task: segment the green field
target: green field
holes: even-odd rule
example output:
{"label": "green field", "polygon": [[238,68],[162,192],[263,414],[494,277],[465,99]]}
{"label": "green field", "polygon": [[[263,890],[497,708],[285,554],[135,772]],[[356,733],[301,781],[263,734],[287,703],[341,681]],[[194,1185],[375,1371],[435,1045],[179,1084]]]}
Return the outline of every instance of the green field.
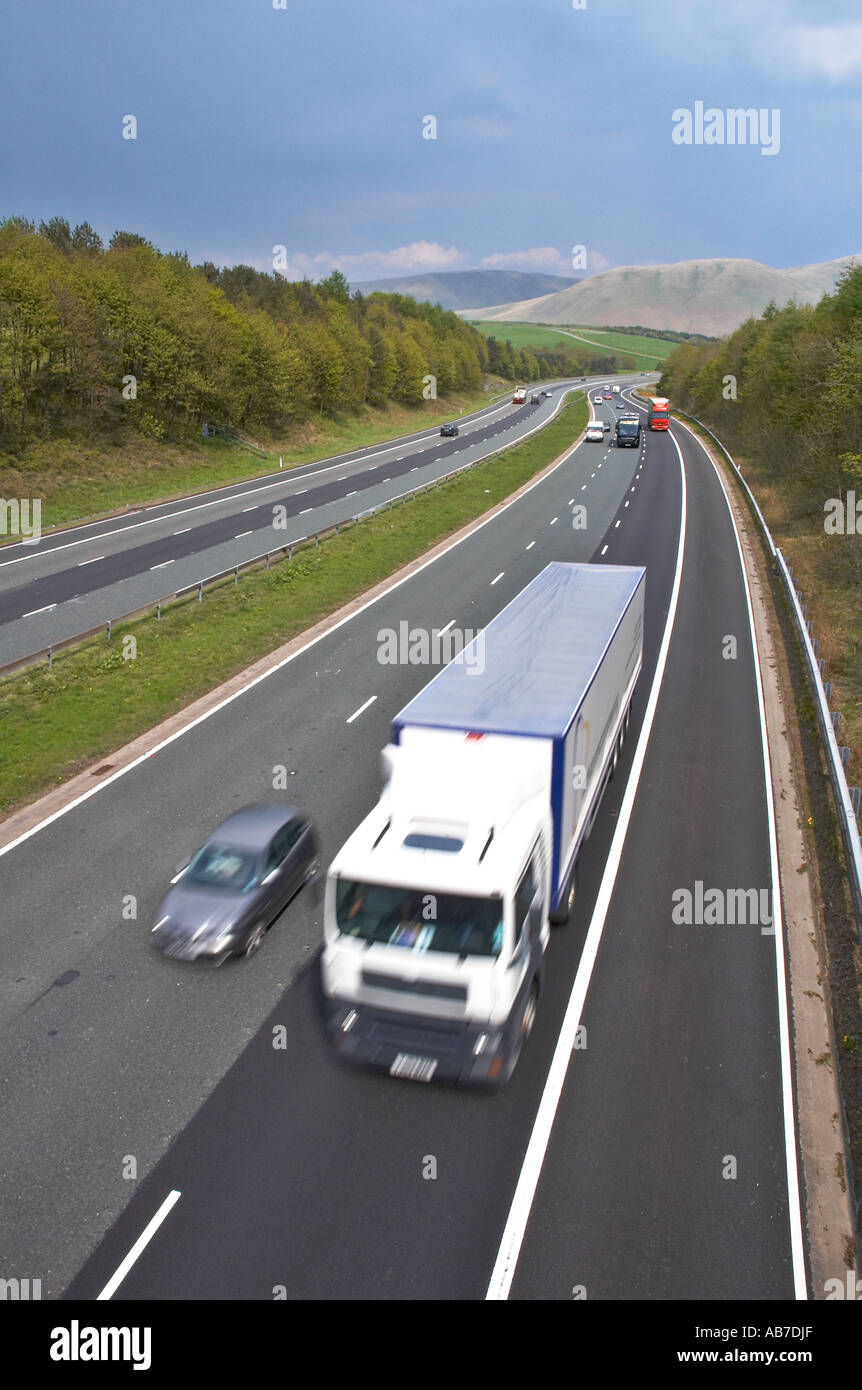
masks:
{"label": "green field", "polygon": [[672,341],[587,327],[569,327],[570,331],[590,340],[600,347],[618,348],[633,354],[643,354],[654,361],[663,360],[678,343]]}
{"label": "green field", "polygon": [[568,325],[558,328],[525,323],[470,320],[471,325],[488,337],[492,336],[502,341],[508,340],[514,347],[562,348],[575,351],[587,348],[587,342],[600,351],[605,350],[616,356],[625,356],[646,370],[663,360],[676,344],[666,340]]}

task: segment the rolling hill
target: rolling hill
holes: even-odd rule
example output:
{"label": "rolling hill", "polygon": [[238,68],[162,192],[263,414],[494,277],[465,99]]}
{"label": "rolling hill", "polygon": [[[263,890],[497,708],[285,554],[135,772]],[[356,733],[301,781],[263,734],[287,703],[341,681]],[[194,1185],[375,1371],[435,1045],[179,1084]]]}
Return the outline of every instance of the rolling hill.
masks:
{"label": "rolling hill", "polygon": [[521,302],[483,306],[482,320],[553,324],[632,325],[717,336],[730,333],[750,316],[759,316],[772,299],[780,307],[792,299],[811,304],[833,289],[840,273],[855,260],[862,263],[862,257],[847,256],[823,263],[778,269],[745,259],[699,259],[664,265],[619,267],[597,274],[559,291],[541,296],[526,296]]}
{"label": "rolling hill", "polygon": [[468,270],[386,278],[351,284],[351,289],[367,294],[377,290],[389,293],[402,293],[418,300],[441,304],[444,309],[467,310],[550,295],[578,284],[577,278],[549,274],[494,270]]}

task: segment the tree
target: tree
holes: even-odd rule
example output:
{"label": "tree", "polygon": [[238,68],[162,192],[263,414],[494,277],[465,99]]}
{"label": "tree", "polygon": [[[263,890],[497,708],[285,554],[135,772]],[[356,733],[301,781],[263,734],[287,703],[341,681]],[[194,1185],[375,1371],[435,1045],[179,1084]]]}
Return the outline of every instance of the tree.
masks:
{"label": "tree", "polygon": [[71,246],[74,251],[89,255],[97,255],[103,251],[103,244],[101,239],[89,223],[85,221],[75,227],[71,240]]}
{"label": "tree", "polygon": [[350,301],[350,288],[348,280],[340,270],[334,269],[329,276],[319,282],[317,288],[324,297],[335,300],[340,303],[347,305]]}
{"label": "tree", "polygon": [[140,246],[146,247],[153,250],[152,243],[142,236],[136,233],[118,229],[113,234],[109,243],[109,249],[113,251],[118,250],[125,250]]}
{"label": "tree", "polygon": [[58,250],[67,255],[72,250],[72,235],[68,220],[60,217],[52,217],[49,222],[40,221],[39,234],[48,240]]}

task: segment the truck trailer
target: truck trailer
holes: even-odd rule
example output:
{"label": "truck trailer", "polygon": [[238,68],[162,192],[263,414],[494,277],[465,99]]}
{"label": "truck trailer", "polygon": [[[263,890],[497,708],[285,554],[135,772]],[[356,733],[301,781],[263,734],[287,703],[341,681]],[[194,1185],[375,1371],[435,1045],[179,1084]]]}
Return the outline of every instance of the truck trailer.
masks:
{"label": "truck trailer", "polygon": [[512,398],[512,404],[523,404],[526,402],[527,396],[526,388],[519,387],[515,389]]}
{"label": "truck trailer", "polygon": [[643,567],[552,562],[394,717],[390,742],[381,755],[384,784],[378,803],[347,840],[330,865],[325,890],[322,977],[327,1026],[336,1049],[346,1060],[382,1068],[395,1077],[500,1086],[510,1077],[535,1018],[551,924],[565,923],[574,906],[577,856],[591,829],[605,788],[617,764],[642,663],[645,574]]}
{"label": "truck trailer", "polygon": [[653,397],[648,400],[648,426],[650,430],[667,430],[669,421],[669,402],[667,398]]}

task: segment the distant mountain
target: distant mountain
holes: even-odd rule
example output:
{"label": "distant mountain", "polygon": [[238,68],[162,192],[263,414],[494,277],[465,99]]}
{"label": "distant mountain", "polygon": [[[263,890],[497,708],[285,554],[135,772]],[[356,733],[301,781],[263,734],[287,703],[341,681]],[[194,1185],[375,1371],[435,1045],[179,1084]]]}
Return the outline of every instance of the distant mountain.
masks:
{"label": "distant mountain", "polygon": [[469,270],[387,278],[351,284],[351,288],[367,294],[377,290],[408,295],[418,300],[441,304],[444,309],[475,309],[554,294],[578,283],[576,278],[549,274],[494,270]]}
{"label": "distant mountain", "polygon": [[666,265],[620,267],[591,276],[568,288],[539,297],[527,296],[520,302],[481,306],[483,320],[600,326],[640,326],[716,336],[729,334],[750,316],[759,316],[772,299],[780,307],[792,299],[810,304],[832,291],[839,274],[852,262],[862,263],[862,256],[849,256],[822,263],[779,270],[747,259],[697,259]]}

